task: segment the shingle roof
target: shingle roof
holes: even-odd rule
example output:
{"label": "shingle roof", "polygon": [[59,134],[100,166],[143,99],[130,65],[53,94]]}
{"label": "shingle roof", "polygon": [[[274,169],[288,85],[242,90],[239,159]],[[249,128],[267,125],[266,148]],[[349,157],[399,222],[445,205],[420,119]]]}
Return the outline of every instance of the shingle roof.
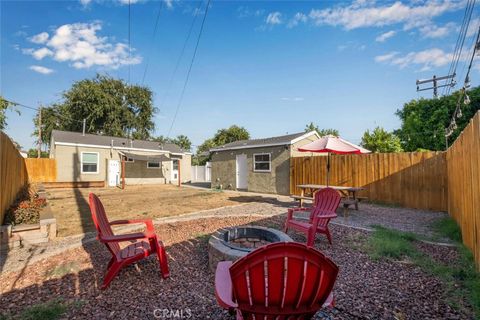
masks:
{"label": "shingle roof", "polygon": [[174,153],[185,153],[178,145],[168,143],[163,145],[158,142],[141,140],[135,140],[119,137],[108,136],[89,134],[82,135],[82,133],[56,130],[52,130],[52,137],[54,142],[82,144],[91,145],[108,146],[108,147],[112,146],[112,139],[113,141],[113,147],[126,148],[147,149],[151,150],[168,151]]}
{"label": "shingle roof", "polygon": [[313,134],[312,132],[307,133],[303,132],[291,134],[286,135],[267,138],[257,139],[243,140],[237,141],[213,148],[209,151],[217,151],[235,149],[251,148],[267,146],[284,145],[291,145],[292,141],[305,135],[305,136]]}

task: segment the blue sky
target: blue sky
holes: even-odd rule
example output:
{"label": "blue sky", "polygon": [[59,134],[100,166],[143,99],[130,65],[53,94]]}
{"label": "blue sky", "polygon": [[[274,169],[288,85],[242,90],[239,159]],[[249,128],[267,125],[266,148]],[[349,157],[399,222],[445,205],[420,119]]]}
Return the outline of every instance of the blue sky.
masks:
{"label": "blue sky", "polygon": [[[307,123],[313,122],[324,128],[337,128],[343,137],[358,143],[364,131],[379,125],[391,131],[400,125],[394,113],[405,101],[423,96],[430,97],[432,92],[416,93],[415,79],[447,74],[467,2],[462,0],[403,1],[355,1],[212,1],[210,7],[187,89],[171,134],[186,134],[196,146],[213,135],[217,129],[235,124],[246,127],[254,139],[302,131]],[[141,84],[146,65],[149,60],[145,83],[154,91],[154,104],[161,109],[155,118],[156,135],[166,135],[171,124],[192,55],[204,8],[197,10],[199,2],[187,1],[131,1],[131,55],[128,54],[128,0],[104,1],[89,0],[73,1],[1,1],[1,96],[30,106],[47,105],[58,100],[74,81],[93,77],[98,72],[127,80],[130,68],[130,83]],[[21,108],[21,115],[9,112],[7,133],[25,148],[33,146],[33,111]],[[462,70],[479,21],[477,8],[473,15],[464,54],[458,68],[458,82],[462,82]],[[196,15],[196,23],[174,81],[170,81],[189,28]],[[162,6],[156,37],[152,39],[155,20],[160,6]],[[472,75],[472,85],[477,85],[480,74],[477,65]]]}

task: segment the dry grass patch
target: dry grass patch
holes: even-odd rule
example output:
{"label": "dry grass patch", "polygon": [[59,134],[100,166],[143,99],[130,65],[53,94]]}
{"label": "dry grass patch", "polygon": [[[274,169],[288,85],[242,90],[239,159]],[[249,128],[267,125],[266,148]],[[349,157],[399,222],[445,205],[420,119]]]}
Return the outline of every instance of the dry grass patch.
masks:
{"label": "dry grass patch", "polygon": [[233,194],[209,190],[203,190],[167,185],[146,185],[142,186],[127,186],[125,190],[114,188],[59,189],[49,189],[49,202],[56,218],[60,237],[95,231],[88,206],[88,194],[92,192],[98,195],[104,204],[109,220],[141,218],[155,218],[179,215],[203,210],[212,209],[244,203],[231,198]]}

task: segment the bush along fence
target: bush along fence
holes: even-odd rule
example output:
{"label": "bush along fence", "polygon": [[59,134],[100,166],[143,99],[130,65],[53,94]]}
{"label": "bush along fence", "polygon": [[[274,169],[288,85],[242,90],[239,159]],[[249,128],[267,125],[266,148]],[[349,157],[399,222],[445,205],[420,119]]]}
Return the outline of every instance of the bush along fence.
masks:
{"label": "bush along fence", "polygon": [[[370,200],[413,208],[446,211],[457,221],[462,231],[463,243],[473,251],[478,268],[480,268],[480,110],[447,152],[427,152],[351,155],[332,155],[330,169],[330,185],[365,187],[361,195],[366,197]],[[317,156],[292,158],[290,164],[290,194],[300,195],[300,189],[296,187],[299,183],[326,184],[326,157]]]}

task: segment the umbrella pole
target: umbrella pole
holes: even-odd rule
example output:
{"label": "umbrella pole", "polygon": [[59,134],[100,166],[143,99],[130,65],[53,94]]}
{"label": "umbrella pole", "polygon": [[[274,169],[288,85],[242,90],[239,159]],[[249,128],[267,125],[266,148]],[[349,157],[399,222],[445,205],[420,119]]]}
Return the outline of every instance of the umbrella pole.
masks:
{"label": "umbrella pole", "polygon": [[329,181],[330,165],[330,152],[328,152],[327,163],[327,188],[329,185]]}

